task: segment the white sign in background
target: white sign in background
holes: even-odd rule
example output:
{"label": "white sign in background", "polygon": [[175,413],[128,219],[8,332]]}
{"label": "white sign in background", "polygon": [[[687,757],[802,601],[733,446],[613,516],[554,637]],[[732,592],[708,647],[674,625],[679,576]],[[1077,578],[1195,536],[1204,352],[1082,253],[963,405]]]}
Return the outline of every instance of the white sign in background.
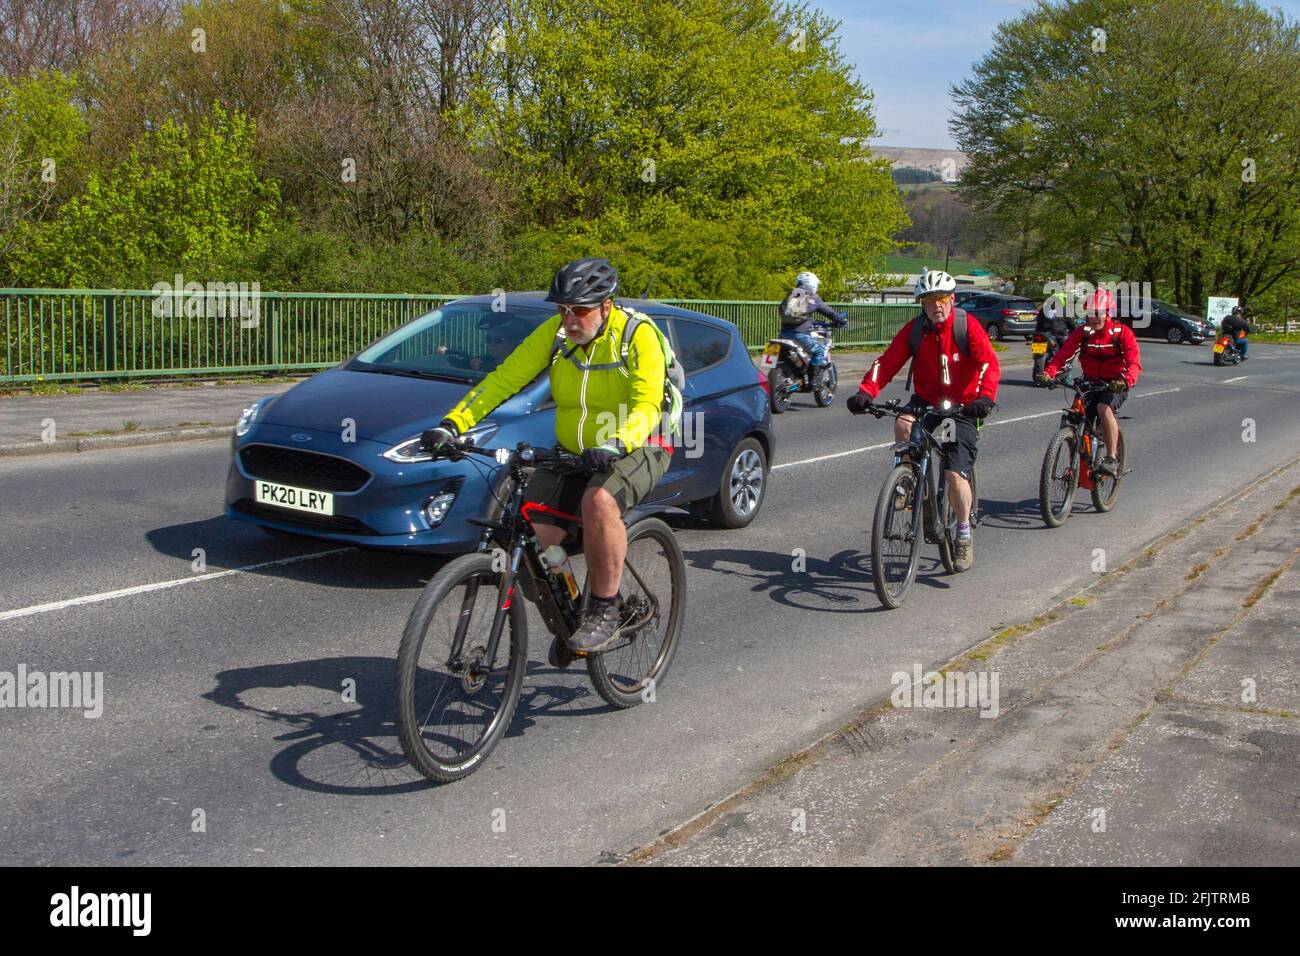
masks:
{"label": "white sign in background", "polygon": [[1207,301],[1206,320],[1215,325],[1219,325],[1224,317],[1230,314],[1232,308],[1240,303],[1237,297],[1209,297]]}

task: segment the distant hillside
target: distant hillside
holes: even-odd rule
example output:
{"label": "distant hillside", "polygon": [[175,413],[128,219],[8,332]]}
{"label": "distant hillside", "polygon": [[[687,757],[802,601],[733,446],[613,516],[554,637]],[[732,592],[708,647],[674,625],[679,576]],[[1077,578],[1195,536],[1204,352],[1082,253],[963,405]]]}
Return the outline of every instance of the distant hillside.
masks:
{"label": "distant hillside", "polygon": [[942,176],[945,171],[945,161],[951,161],[948,167],[958,178],[969,162],[968,155],[961,151],[951,150],[878,146],[872,146],[871,150],[873,154],[890,160],[892,167],[896,169],[904,167],[929,171]]}

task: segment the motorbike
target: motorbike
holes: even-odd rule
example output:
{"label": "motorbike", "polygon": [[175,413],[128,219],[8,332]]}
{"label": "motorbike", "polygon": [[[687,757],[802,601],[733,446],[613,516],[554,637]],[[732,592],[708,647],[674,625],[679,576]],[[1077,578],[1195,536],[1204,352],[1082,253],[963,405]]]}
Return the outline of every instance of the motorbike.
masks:
{"label": "motorbike", "polygon": [[[778,415],[788,408],[792,394],[810,391],[819,407],[832,405],[838,380],[837,370],[833,362],[828,362],[819,379],[811,363],[811,355],[799,342],[788,338],[775,338],[768,341],[761,364],[767,371],[772,412]],[[809,334],[821,342],[829,353],[833,345],[833,326],[816,322]]]}
{"label": "motorbike", "polygon": [[[1040,332],[1034,332],[1031,339],[1030,348],[1033,358],[1033,377],[1035,381],[1043,371],[1047,363],[1060,347],[1061,343],[1056,337]],[[1059,370],[1055,380],[1064,387],[1069,385],[1073,362],[1073,358]]]}
{"label": "motorbike", "polygon": [[1213,365],[1218,366],[1230,366],[1239,364],[1241,360],[1241,355],[1230,333],[1225,332],[1220,334],[1213,347]]}

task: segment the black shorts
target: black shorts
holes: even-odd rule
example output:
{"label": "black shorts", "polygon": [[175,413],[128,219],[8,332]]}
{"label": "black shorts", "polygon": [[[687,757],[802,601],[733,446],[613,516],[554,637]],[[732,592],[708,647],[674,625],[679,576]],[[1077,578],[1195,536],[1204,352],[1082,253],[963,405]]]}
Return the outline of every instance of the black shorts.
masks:
{"label": "black shorts", "polygon": [[[955,440],[942,444],[943,467],[969,478],[976,462],[978,441],[978,429],[976,423],[965,417],[952,419]],[[928,408],[930,404],[914,394],[902,410],[909,411],[918,416],[922,409]],[[925,416],[922,426],[933,433],[943,419],[937,414],[932,413]]]}
{"label": "black shorts", "polygon": [[[616,460],[609,471],[586,475],[559,476],[552,472],[539,469],[531,478],[525,491],[525,502],[542,504],[570,515],[580,516],[582,496],[588,488],[605,488],[613,497],[622,515],[645,498],[665,474],[672,459],[672,452],[655,444],[647,444]],[[565,519],[543,513],[534,513],[531,519],[534,523],[560,525],[567,524]]]}
{"label": "black shorts", "polygon": [[1091,396],[1086,405],[1086,416],[1090,419],[1095,419],[1097,415],[1097,406],[1102,405],[1109,405],[1113,413],[1118,414],[1128,395],[1128,389],[1118,393],[1109,391],[1099,392]]}

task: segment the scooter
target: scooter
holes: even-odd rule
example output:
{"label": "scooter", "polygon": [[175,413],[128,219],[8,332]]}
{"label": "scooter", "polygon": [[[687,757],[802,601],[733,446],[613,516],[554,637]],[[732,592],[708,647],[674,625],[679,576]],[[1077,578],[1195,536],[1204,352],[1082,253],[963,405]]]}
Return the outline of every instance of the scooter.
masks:
{"label": "scooter", "polygon": [[[780,414],[787,410],[792,394],[811,391],[819,408],[832,405],[838,380],[837,371],[833,361],[822,367],[820,378],[811,363],[811,355],[800,343],[792,339],[776,338],[768,341],[761,364],[767,370],[772,414]],[[809,334],[822,342],[828,354],[833,346],[833,333],[830,324],[815,323]]]}
{"label": "scooter", "polygon": [[[1041,332],[1034,332],[1031,339],[1030,348],[1034,363],[1033,368],[1033,379],[1037,386],[1037,378],[1043,371],[1047,363],[1059,348],[1061,343],[1054,337]],[[1065,387],[1069,387],[1073,361],[1073,357],[1060,370],[1055,378],[1056,382]]]}

